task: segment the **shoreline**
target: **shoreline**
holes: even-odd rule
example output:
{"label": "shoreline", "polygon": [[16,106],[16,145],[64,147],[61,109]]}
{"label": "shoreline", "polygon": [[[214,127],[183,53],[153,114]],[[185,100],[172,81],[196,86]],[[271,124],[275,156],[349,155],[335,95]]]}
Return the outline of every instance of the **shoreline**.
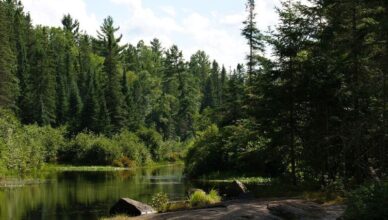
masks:
{"label": "shoreline", "polygon": [[272,211],[270,207],[282,204],[286,204],[292,207],[298,207],[299,214],[308,218],[313,219],[335,220],[342,215],[345,209],[345,205],[329,204],[324,204],[320,205],[315,203],[310,202],[307,200],[291,198],[272,198],[267,199],[257,199],[235,200],[225,201],[210,207],[183,210],[161,213],[132,217],[122,215],[111,217],[105,217],[100,220],[155,220],[174,219],[191,220],[214,219],[283,219]]}
{"label": "shoreline", "polygon": [[112,172],[129,171],[133,171],[139,169],[155,169],[164,167],[175,166],[181,166],[185,165],[181,162],[172,163],[160,162],[156,162],[151,164],[143,166],[138,166],[130,168],[119,167],[107,166],[80,166],[68,165],[48,164],[44,165],[41,169],[32,171],[32,172],[24,174],[10,173],[0,173],[0,189],[22,187],[28,185],[32,185],[45,183],[48,181],[45,177],[51,173],[60,172]]}

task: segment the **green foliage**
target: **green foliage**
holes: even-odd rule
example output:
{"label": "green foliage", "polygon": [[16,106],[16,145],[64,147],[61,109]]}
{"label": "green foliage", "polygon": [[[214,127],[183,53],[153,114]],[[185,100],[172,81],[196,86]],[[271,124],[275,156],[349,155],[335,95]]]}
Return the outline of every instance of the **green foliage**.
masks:
{"label": "green foliage", "polygon": [[44,156],[44,161],[47,162],[55,163],[57,161],[57,157],[58,149],[62,148],[67,144],[67,140],[65,138],[65,129],[64,127],[60,128],[52,128],[51,126],[47,126],[41,127],[34,125],[27,125],[29,126],[25,126],[25,128],[27,132],[28,137],[35,137],[39,139],[40,145],[42,145],[44,152],[45,158]]}
{"label": "green foliage", "polygon": [[16,109],[16,104],[17,98],[19,91],[19,84],[18,79],[16,75],[16,62],[15,51],[12,50],[13,47],[11,39],[12,38],[11,33],[12,22],[13,18],[7,14],[10,14],[5,6],[5,2],[1,1],[0,4],[0,60],[0,107],[5,107],[9,108]]}
{"label": "green foliage", "polygon": [[0,135],[0,155],[2,162],[3,169],[13,172],[22,173],[28,172],[34,169],[38,169],[42,166],[44,162],[53,162],[56,158],[57,149],[65,144],[63,134],[61,130],[54,129],[50,127],[39,127],[35,125],[22,126],[16,118],[11,112],[4,110],[0,110],[0,127],[3,132]]}
{"label": "green foliage", "polygon": [[114,166],[119,167],[132,168],[136,167],[136,162],[134,161],[129,159],[129,158],[125,156],[123,157],[122,157],[113,161],[112,164]]}
{"label": "green foliage", "polygon": [[122,131],[121,133],[114,136],[113,140],[121,150],[123,156],[128,158],[131,161],[135,161],[135,165],[143,165],[147,164],[152,160],[150,152],[149,152],[140,138],[133,133],[131,133],[127,131]]}
{"label": "green foliage", "polygon": [[257,135],[245,125],[240,125],[228,126],[220,129],[215,125],[211,126],[203,132],[200,132],[194,142],[192,147],[188,151],[185,161],[185,171],[188,175],[197,177],[208,174],[231,171],[238,173],[259,175],[268,176],[275,175],[280,172],[280,164],[274,159],[265,161],[263,157],[269,155],[265,148],[267,140]]}
{"label": "green foliage", "polygon": [[219,140],[220,136],[218,127],[216,125],[212,125],[203,132],[199,133],[194,144],[188,151],[187,155],[185,159],[185,173],[186,173],[192,176],[197,176],[202,174],[207,171],[212,170],[217,170],[222,168],[220,167],[223,163],[222,158],[222,153],[219,144]]}
{"label": "green foliage", "polygon": [[175,162],[184,160],[184,158],[186,154],[188,149],[192,146],[193,142],[192,140],[183,142],[179,142],[171,140],[167,140],[169,141],[164,141],[161,145],[159,152],[161,162],[162,161]]}
{"label": "green foliage", "polygon": [[347,199],[347,206],[346,210],[344,214],[344,219],[353,220],[357,219],[364,220],[369,220],[388,219],[388,183],[383,183],[379,184],[374,182],[374,184],[364,185],[354,191],[350,193]]}
{"label": "green foliage", "polygon": [[114,160],[120,159],[121,153],[121,149],[110,139],[102,135],[97,135],[89,133],[80,133],[66,146],[60,150],[59,154],[59,158],[60,162],[76,164],[83,165],[112,165]]}
{"label": "green foliage", "polygon": [[169,200],[168,195],[166,193],[160,192],[156,194],[152,197],[151,204],[151,206],[154,207],[157,211],[162,212],[166,210]]}
{"label": "green foliage", "polygon": [[192,194],[189,197],[189,201],[192,207],[201,207],[217,203],[221,201],[221,198],[216,190],[212,189],[208,194],[205,192],[201,190],[197,190]]}
{"label": "green foliage", "polygon": [[151,154],[153,160],[159,160],[161,159],[160,150],[161,145],[163,141],[162,137],[155,129],[142,127],[136,133],[137,135],[140,139],[145,145]]}

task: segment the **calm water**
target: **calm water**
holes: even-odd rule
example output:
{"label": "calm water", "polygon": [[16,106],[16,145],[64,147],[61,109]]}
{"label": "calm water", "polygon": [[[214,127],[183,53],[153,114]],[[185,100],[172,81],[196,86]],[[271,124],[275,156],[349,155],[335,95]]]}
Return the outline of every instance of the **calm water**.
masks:
{"label": "calm water", "polygon": [[103,216],[108,216],[110,207],[121,197],[126,197],[145,202],[150,202],[152,195],[158,192],[166,192],[172,200],[185,198],[187,190],[190,186],[183,181],[182,174],[183,166],[179,165],[148,169],[139,169],[131,171],[91,172],[60,172],[48,175],[43,178],[45,182],[38,184],[33,184],[21,187],[9,188],[0,188],[0,220],[33,220],[38,219],[51,220],[55,219],[66,220],[89,220],[98,219]]}

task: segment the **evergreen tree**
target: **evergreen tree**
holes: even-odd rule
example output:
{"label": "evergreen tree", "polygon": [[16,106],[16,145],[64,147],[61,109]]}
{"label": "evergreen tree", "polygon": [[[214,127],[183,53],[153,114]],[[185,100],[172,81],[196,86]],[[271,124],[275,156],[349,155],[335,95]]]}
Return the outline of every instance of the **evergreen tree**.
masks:
{"label": "evergreen tree", "polygon": [[14,51],[12,50],[13,46],[11,44],[11,23],[9,23],[10,19],[7,15],[7,9],[5,3],[1,2],[0,3],[0,65],[0,106],[16,110],[17,106],[16,103],[19,91],[19,84],[18,79],[16,75],[17,74],[16,57]]}
{"label": "evergreen tree", "polygon": [[123,108],[122,110],[123,99],[120,87],[118,67],[119,67],[121,50],[122,51],[124,48],[118,44],[121,40],[122,36],[116,38],[115,33],[120,29],[114,27],[113,20],[111,17],[105,18],[103,24],[101,27],[101,32],[98,32],[98,40],[99,45],[100,53],[105,59],[104,64],[104,71],[107,76],[105,89],[106,89],[105,95],[106,97],[106,105],[113,130],[117,131],[124,127],[123,120]]}
{"label": "evergreen tree", "polygon": [[66,14],[68,15],[64,15],[62,19],[62,23],[64,31],[67,32],[71,33],[74,37],[78,36],[79,32],[79,24],[78,20],[72,18],[70,14]]}
{"label": "evergreen tree", "polygon": [[260,52],[264,51],[263,36],[256,26],[255,0],[248,0],[246,6],[248,12],[248,16],[246,21],[242,22],[245,26],[242,30],[242,35],[247,39],[249,47],[249,53],[247,57],[248,63],[247,61],[248,73],[248,82],[249,84],[256,73],[259,57],[259,52]]}
{"label": "evergreen tree", "polygon": [[55,114],[56,104],[56,93],[55,88],[56,86],[55,77],[52,60],[55,56],[53,51],[49,48],[49,30],[44,27],[40,27],[35,30],[35,33],[29,59],[30,61],[30,70],[31,70],[28,82],[28,100],[30,108],[30,113],[27,115],[31,115],[29,122],[36,122],[42,125],[54,124],[56,118]]}
{"label": "evergreen tree", "polygon": [[87,94],[84,102],[84,106],[82,110],[81,124],[80,125],[81,130],[88,130],[94,132],[100,132],[98,122],[99,124],[99,116],[100,106],[98,102],[98,97],[96,91],[95,74],[90,74],[89,76],[89,80]]}

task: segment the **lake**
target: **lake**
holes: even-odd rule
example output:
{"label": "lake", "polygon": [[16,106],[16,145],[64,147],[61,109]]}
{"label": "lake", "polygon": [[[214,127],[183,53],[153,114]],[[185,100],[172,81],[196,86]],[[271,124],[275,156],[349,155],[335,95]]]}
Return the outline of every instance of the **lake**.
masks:
{"label": "lake", "polygon": [[171,200],[177,200],[186,198],[187,189],[191,186],[184,181],[182,173],[183,169],[183,165],[175,165],[156,168],[140,168],[135,170],[102,172],[103,171],[89,172],[56,172],[44,175],[41,179],[39,183],[32,183],[27,185],[9,188],[0,188],[0,220],[51,220],[55,219],[64,220],[89,220],[98,219],[103,216],[108,216],[110,207],[121,197],[127,197],[147,203],[151,201],[152,195],[158,192],[166,192]]}

